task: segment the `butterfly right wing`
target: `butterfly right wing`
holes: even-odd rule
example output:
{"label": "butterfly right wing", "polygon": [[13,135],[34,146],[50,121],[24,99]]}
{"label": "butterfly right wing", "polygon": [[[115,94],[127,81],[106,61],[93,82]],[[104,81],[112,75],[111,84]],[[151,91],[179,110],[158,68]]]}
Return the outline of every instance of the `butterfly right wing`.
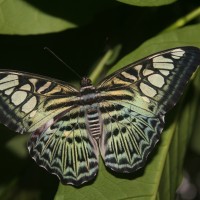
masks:
{"label": "butterfly right wing", "polygon": [[64,112],[73,108],[76,104],[78,91],[74,88],[61,81],[41,76],[23,72],[6,70],[1,69],[0,72],[0,122],[2,123],[12,130],[22,133],[27,132],[33,132],[44,124],[52,118]]}
{"label": "butterfly right wing", "polygon": [[176,103],[180,97],[183,92],[185,86],[194,72],[200,64],[200,49],[196,47],[185,46],[187,47],[181,47],[165,50],[151,55],[147,57],[137,61],[111,74],[103,80],[102,80],[98,86],[99,93],[106,96],[106,93],[115,98],[122,91],[121,95],[119,95],[118,99],[123,98],[123,90],[132,90],[133,96],[139,97],[135,103],[137,107],[141,107],[146,106],[150,108],[155,114],[164,114],[172,108]]}
{"label": "butterfly right wing", "polygon": [[30,139],[28,143],[28,147],[30,154],[37,164],[43,167],[51,173],[57,175],[63,184],[71,184],[77,186],[94,178],[98,171],[98,147],[96,141],[88,133],[86,129],[84,111],[79,108],[72,109],[62,116],[56,117],[52,119],[43,127],[37,130],[32,134]]}
{"label": "butterfly right wing", "polygon": [[109,101],[105,101],[100,103],[100,107],[101,115],[103,123],[103,132],[101,137],[99,143],[101,154],[106,166],[113,170],[117,172],[124,173],[128,173],[133,172],[145,165],[148,156],[160,138],[160,135],[163,129],[164,125],[164,117],[161,115],[156,117],[153,112],[139,110],[134,106],[134,101],[124,101],[116,102],[114,99]]}
{"label": "butterfly right wing", "polygon": [[117,71],[104,79],[98,86],[99,96],[101,116],[103,123],[103,131],[100,141],[100,151],[106,166],[117,172],[132,172],[144,166],[148,156],[158,141],[164,126],[164,114],[174,106],[183,92],[184,87],[193,73],[198,67],[200,63],[200,49],[195,47],[180,47],[159,52],[129,65],[128,66]]}

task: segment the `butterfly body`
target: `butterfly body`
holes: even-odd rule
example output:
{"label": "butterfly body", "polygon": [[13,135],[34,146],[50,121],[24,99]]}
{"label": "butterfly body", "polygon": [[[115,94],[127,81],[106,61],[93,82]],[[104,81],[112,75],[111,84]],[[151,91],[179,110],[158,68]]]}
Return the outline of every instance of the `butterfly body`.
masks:
{"label": "butterfly body", "polygon": [[22,133],[32,133],[28,142],[28,147],[30,154],[35,161],[50,172],[57,175],[63,184],[70,184],[78,186],[93,179],[98,172],[99,153],[100,154],[106,166],[114,171],[122,173],[128,173],[133,172],[145,165],[148,156],[158,141],[164,126],[164,119],[165,113],[175,105],[183,92],[185,86],[195,70],[196,70],[200,63],[200,49],[196,47],[180,47],[156,53],[129,65],[104,78],[97,86],[93,86],[89,78],[83,78],[81,82],[81,86],[79,90],[62,81],[29,73],[10,70],[0,70],[0,121],[12,130]]}
{"label": "butterfly body", "polygon": [[81,86],[78,96],[76,103],[75,101],[73,106],[80,107],[80,109],[83,114],[86,124],[87,132],[98,142],[99,139],[101,134],[101,123],[99,107],[98,91],[96,89],[92,84],[90,79],[86,77],[84,77],[81,82]]}
{"label": "butterfly body", "polygon": [[93,105],[88,108],[87,109],[86,122],[86,126],[88,131],[97,142],[99,142],[100,137],[101,135],[102,127],[101,123],[100,114],[98,107],[98,104],[94,105]]}

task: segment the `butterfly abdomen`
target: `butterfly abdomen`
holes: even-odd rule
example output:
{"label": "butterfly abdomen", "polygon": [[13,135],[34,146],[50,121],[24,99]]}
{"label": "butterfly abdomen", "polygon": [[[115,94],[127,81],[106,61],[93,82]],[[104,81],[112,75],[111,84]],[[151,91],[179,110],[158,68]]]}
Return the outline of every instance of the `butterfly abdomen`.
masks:
{"label": "butterfly abdomen", "polygon": [[99,140],[101,132],[101,123],[98,106],[97,102],[98,100],[96,89],[91,83],[91,80],[88,78],[84,77],[81,82],[80,97],[80,104],[84,107],[86,120],[86,125],[88,133],[97,141]]}
{"label": "butterfly abdomen", "polygon": [[101,131],[101,127],[100,122],[99,113],[97,108],[88,108],[87,111],[86,115],[87,121],[87,125],[88,131],[96,141],[98,141],[100,137]]}

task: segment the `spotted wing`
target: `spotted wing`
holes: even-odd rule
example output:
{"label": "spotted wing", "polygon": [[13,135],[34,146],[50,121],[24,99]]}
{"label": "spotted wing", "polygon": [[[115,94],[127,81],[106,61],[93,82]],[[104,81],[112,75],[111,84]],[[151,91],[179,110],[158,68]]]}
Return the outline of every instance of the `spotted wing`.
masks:
{"label": "spotted wing", "polygon": [[[99,84],[98,89],[102,94],[104,96],[111,92],[114,98],[117,94],[116,93],[124,90],[132,90],[134,96],[134,91],[137,91],[141,101],[139,99],[138,103],[143,104],[152,104],[152,102],[156,102],[157,106],[156,110],[153,111],[158,114],[159,112],[166,113],[177,102],[183,91],[184,87],[193,73],[196,69],[200,63],[200,49],[195,47],[181,47],[163,51],[152,55],[138,61],[123,68],[119,70],[107,77]],[[123,93],[119,94],[122,95]]]}
{"label": "spotted wing", "polygon": [[97,173],[98,169],[98,148],[95,140],[87,133],[84,115],[84,112],[77,108],[71,110],[62,116],[58,118],[51,119],[45,126],[37,130],[32,134],[30,139],[28,143],[30,154],[33,158],[38,164],[46,169],[50,172],[57,175],[63,184],[71,184],[77,186],[94,178]]}
{"label": "spotted wing", "polygon": [[200,63],[200,49],[193,47],[179,47],[181,48],[170,49],[150,56],[128,66],[105,78],[98,86],[99,94],[100,107],[103,124],[103,132],[100,141],[100,147],[101,153],[106,165],[115,171],[122,172],[131,172],[136,170],[144,165],[147,157],[159,139],[161,133],[164,125],[164,114],[175,105],[183,91],[184,87],[193,73]]}
{"label": "spotted wing", "polygon": [[76,106],[77,95],[78,91],[74,88],[68,85],[63,82],[49,78],[44,77],[23,72],[14,71],[6,70],[0,70],[0,122],[1,122],[14,131],[22,133],[27,132],[33,132],[54,117],[68,110],[72,109],[72,107]]}

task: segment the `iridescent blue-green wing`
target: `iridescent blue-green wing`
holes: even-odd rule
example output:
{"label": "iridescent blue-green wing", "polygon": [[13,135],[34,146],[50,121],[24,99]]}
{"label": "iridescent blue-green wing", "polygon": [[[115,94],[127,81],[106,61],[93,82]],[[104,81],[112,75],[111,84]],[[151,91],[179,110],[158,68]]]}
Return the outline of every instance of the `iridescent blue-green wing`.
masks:
{"label": "iridescent blue-green wing", "polygon": [[74,88],[61,81],[41,76],[18,71],[6,70],[1,69],[0,72],[0,122],[2,123],[14,131],[22,133],[27,132],[33,132],[55,116],[75,106],[74,102],[77,100],[77,95],[78,91]]}
{"label": "iridescent blue-green wing", "polygon": [[122,172],[131,172],[136,170],[144,165],[149,154],[158,141],[164,125],[164,114],[175,105],[183,91],[184,87],[193,73],[200,63],[200,49],[193,47],[181,47],[179,48],[171,49],[152,55],[134,63],[112,74],[103,80],[98,86],[99,96],[99,104],[103,125],[103,132],[99,142],[101,154],[107,166],[115,171]]}
{"label": "iridescent blue-green wing", "polygon": [[85,119],[84,112],[77,108],[69,111],[62,116],[57,116],[52,119],[42,127],[37,130],[32,134],[30,139],[28,143],[28,148],[31,156],[38,164],[46,169],[51,173],[57,175],[63,184],[71,184],[77,186],[94,178],[98,171],[98,147],[96,142],[88,133],[86,129]]}

